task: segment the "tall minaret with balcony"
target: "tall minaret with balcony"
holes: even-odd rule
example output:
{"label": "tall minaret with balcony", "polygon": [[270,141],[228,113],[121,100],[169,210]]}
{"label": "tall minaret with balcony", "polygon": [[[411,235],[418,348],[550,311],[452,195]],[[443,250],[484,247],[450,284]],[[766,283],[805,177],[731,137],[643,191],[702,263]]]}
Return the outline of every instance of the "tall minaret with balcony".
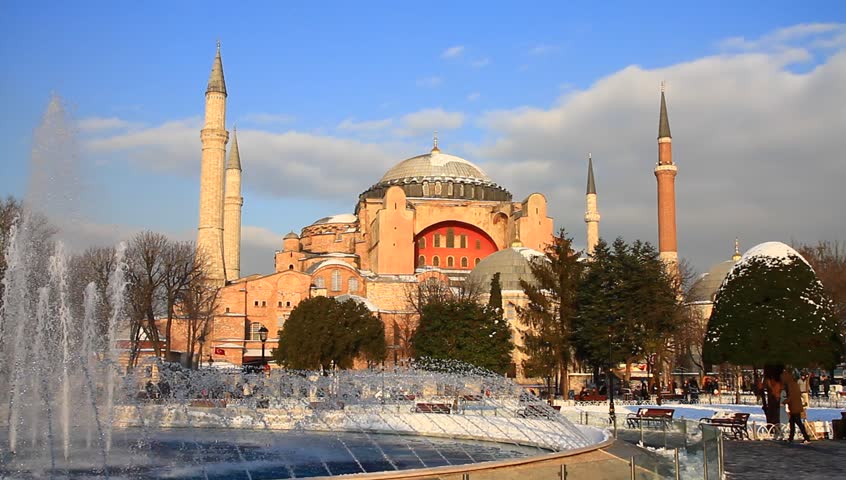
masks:
{"label": "tall minaret with balcony", "polygon": [[232,137],[233,141],[230,150],[225,172],[224,228],[224,253],[226,276],[226,280],[229,281],[240,278],[240,252],[241,230],[241,214],[243,203],[243,199],[241,195],[241,179],[242,173],[237,136],[237,130],[233,128]]}
{"label": "tall minaret with balcony", "polygon": [[224,165],[228,133],[225,128],[226,101],[227,95],[224,78],[219,41],[205,96],[205,123],[200,135],[202,146],[198,232],[197,239],[197,248],[206,258],[209,279],[212,283],[221,284],[225,283],[223,238],[224,176]]}
{"label": "tall minaret with balcony", "polygon": [[592,164],[592,157],[589,153],[588,173],[586,195],[586,212],[584,218],[586,225],[586,250],[589,255],[592,255],[599,239],[599,227],[600,215],[597,209],[597,197]]}
{"label": "tall minaret with balcony", "polygon": [[662,81],[661,91],[658,139],[658,162],[654,170],[657,181],[658,223],[658,245],[660,258],[677,273],[678,261],[677,238],[676,232],[675,179],[677,172],[677,166],[673,163],[672,152],[672,141],[665,97],[664,86]]}

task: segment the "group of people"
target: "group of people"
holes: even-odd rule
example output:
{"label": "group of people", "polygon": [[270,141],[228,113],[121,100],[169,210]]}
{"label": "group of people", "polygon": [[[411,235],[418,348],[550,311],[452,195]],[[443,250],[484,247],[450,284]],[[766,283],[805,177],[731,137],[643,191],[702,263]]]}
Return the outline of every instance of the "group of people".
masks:
{"label": "group of people", "polygon": [[778,378],[769,377],[765,379],[763,387],[762,407],[767,417],[768,423],[781,424],[781,406],[786,406],[786,410],[790,428],[787,443],[792,443],[795,437],[795,432],[798,428],[803,437],[803,444],[810,444],[810,438],[805,425],[806,409],[809,405],[809,398],[810,385],[808,372],[802,372],[797,379],[789,369],[784,369]]}

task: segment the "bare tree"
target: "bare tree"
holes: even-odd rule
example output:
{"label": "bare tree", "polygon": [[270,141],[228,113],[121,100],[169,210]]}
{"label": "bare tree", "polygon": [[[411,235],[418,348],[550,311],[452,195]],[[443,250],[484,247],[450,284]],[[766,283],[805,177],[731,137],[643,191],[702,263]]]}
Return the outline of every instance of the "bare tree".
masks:
{"label": "bare tree", "polygon": [[816,246],[800,245],[796,250],[809,262],[816,273],[818,278],[834,303],[834,311],[840,323],[841,331],[846,336],[846,244],[839,241],[820,241]]}
{"label": "bare tree", "polygon": [[165,358],[169,358],[172,346],[172,328],[176,305],[178,301],[192,284],[203,276],[202,264],[195,260],[195,248],[192,242],[168,242],[162,254],[161,264],[162,270],[161,294],[167,316],[165,327]]}
{"label": "bare tree", "polygon": [[169,241],[164,235],[148,231],[144,231],[137,234],[130,242],[127,253],[127,287],[128,299],[127,312],[130,318],[132,349],[130,357],[130,366],[134,366],[138,356],[138,345],[142,332],[150,342],[156,356],[161,357],[162,352],[160,335],[156,323],[156,317],[163,311],[160,295],[164,279],[164,271],[163,260]]}
{"label": "bare tree", "polygon": [[[98,339],[107,337],[110,308],[108,301],[108,292],[110,276],[115,269],[115,247],[92,247],[80,254],[73,257],[70,262],[72,298],[81,299],[88,284],[94,283],[100,301],[97,307],[97,316],[95,323],[95,334]],[[78,301],[79,305],[73,305],[81,311],[82,305]],[[81,317],[81,312],[77,315]]]}
{"label": "bare tree", "polygon": [[[219,306],[219,294],[220,288],[214,285],[206,276],[202,267],[205,263],[200,259],[195,259],[195,270],[201,274],[191,276],[189,282],[181,292],[178,298],[180,313],[186,323],[187,354],[189,367],[193,366],[194,352],[198,353],[198,358],[203,356],[202,346],[211,331],[215,314]],[[197,352],[197,342],[200,343],[201,350]]]}

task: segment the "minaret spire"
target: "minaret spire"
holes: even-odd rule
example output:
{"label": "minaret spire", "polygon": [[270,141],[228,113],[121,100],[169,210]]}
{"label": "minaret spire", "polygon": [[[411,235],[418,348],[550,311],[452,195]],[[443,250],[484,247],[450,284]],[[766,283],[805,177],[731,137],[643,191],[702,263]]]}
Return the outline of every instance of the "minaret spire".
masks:
{"label": "minaret spire", "polygon": [[584,218],[586,225],[586,250],[589,255],[592,255],[599,239],[599,227],[600,215],[597,208],[597,197],[593,170],[592,161],[592,156],[589,152],[588,172],[588,176],[586,194],[586,212]]}
{"label": "minaret spire", "polygon": [[217,50],[209,80],[207,88],[207,93],[212,92],[222,93],[225,97],[227,94],[224,77],[220,47],[220,42],[218,39],[217,44]]}
{"label": "minaret spire", "polygon": [[587,187],[586,194],[596,194],[596,190],[593,170],[592,161],[592,156],[590,152],[589,155],[588,176],[587,183]]}
{"label": "minaret spire", "polygon": [[671,138],[670,128],[667,110],[665,95],[665,85],[662,80],[661,87],[660,116],[659,117],[659,127],[658,138]]}
{"label": "minaret spire", "polygon": [[232,140],[232,145],[230,149],[228,160],[226,165],[226,169],[234,169],[241,170],[240,156],[238,144],[237,139],[237,127],[233,125]]}
{"label": "minaret spire", "polygon": [[675,195],[675,179],[678,168],[673,162],[672,151],[672,144],[663,82],[662,81],[660,102],[658,148],[658,162],[654,169],[657,182],[658,220],[658,241],[660,258],[668,265],[672,265],[671,271],[677,275],[678,271],[677,265],[678,259],[676,228]]}

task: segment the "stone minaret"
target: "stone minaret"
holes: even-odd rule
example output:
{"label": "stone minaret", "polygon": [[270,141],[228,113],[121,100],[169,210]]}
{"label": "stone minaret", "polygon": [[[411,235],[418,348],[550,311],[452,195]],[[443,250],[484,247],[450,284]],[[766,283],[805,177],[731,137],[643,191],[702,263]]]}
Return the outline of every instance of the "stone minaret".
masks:
{"label": "stone minaret", "polygon": [[592,164],[592,156],[589,154],[588,174],[586,196],[586,212],[584,218],[586,224],[587,234],[587,239],[586,248],[589,255],[593,254],[596,245],[599,239],[599,227],[600,215],[597,209],[597,197]]}
{"label": "stone minaret", "polygon": [[237,131],[233,128],[232,143],[225,172],[224,228],[224,245],[226,280],[229,281],[240,278],[240,251],[241,229],[241,213],[243,202],[241,195],[241,168],[239,150],[237,139]]}
{"label": "stone minaret", "polygon": [[674,183],[677,172],[677,166],[673,163],[672,152],[672,142],[666,104],[663,84],[662,82],[661,93],[659,126],[658,139],[658,162],[654,170],[657,181],[658,219],[658,244],[660,258],[667,264],[677,268],[678,261],[676,228],[675,195]]}
{"label": "stone minaret", "polygon": [[197,247],[207,257],[209,278],[213,283],[224,284],[226,276],[224,270],[223,243],[224,165],[228,133],[225,129],[226,91],[219,42],[216,56],[213,63],[205,98],[205,123],[201,133],[202,150],[200,188],[199,217]]}

